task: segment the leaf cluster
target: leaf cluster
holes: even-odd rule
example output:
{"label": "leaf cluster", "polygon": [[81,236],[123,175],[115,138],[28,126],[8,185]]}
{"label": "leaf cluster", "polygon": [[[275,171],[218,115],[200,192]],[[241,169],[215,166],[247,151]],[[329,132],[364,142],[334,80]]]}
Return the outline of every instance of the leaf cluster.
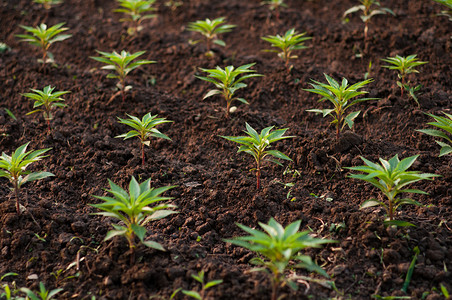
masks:
{"label": "leaf cluster", "polygon": [[104,240],[108,240],[116,236],[125,236],[129,243],[129,248],[135,248],[135,236],[137,236],[142,244],[148,247],[160,250],[165,251],[162,245],[154,241],[146,241],[145,237],[147,230],[145,226],[148,222],[160,219],[177,212],[171,210],[177,206],[170,204],[162,204],[154,205],[159,202],[172,199],[171,197],[162,197],[161,194],[170,189],[174,188],[174,186],[161,187],[156,189],[150,187],[150,178],[140,184],[133,176],[129,184],[129,193],[109,180],[110,190],[106,191],[112,194],[112,197],[106,196],[93,196],[105,202],[98,204],[90,204],[94,207],[104,211],[95,214],[113,218],[123,222],[124,225],[112,224],[114,230],[109,231]]}
{"label": "leaf cluster", "polygon": [[34,0],[33,2],[35,3],[42,4],[45,9],[50,9],[52,5],[55,5],[63,3],[63,0]]}
{"label": "leaf cluster", "polygon": [[[218,35],[224,33],[230,32],[237,25],[223,24],[226,22],[225,17],[222,17],[211,20],[208,17],[205,21],[201,20],[189,23],[187,29],[191,31],[197,32],[203,35],[207,40],[209,51],[210,49],[210,42],[224,47],[227,44],[222,40],[218,39]],[[196,43],[200,42],[200,40],[194,42]]]}
{"label": "leaf cluster", "polygon": [[127,115],[130,119],[122,119],[118,117],[120,123],[128,125],[134,129],[126,133],[116,136],[116,138],[121,138],[128,139],[134,137],[138,137],[141,143],[149,147],[151,137],[161,138],[171,140],[168,136],[162,133],[157,129],[155,127],[160,124],[174,122],[163,118],[157,118],[157,115],[152,116],[150,112],[149,114],[144,115],[141,120],[135,116]]}
{"label": "leaf cluster", "polygon": [[[343,16],[344,18],[348,15],[359,11],[362,11],[363,13],[360,17],[363,22],[367,23],[373,16],[381,14],[387,14],[387,13],[391,14],[395,16],[395,13],[390,9],[385,7],[381,7],[381,5],[379,1],[375,0],[360,0],[361,5],[359,5],[352,7],[344,12]],[[379,8],[372,9],[373,4],[374,5],[375,5],[379,7]]]}
{"label": "leaf cluster", "polygon": [[413,54],[406,57],[404,57],[397,55],[394,57],[388,57],[385,59],[380,59],[383,61],[391,65],[385,65],[381,66],[392,70],[396,70],[399,72],[398,77],[403,80],[405,76],[411,73],[419,73],[419,71],[415,69],[418,66],[429,63],[425,61],[420,61],[416,58],[417,54]]}
{"label": "leaf cluster", "polygon": [[27,295],[27,299],[34,300],[49,300],[54,299],[55,295],[64,290],[61,288],[59,288],[51,290],[47,290],[45,286],[41,281],[39,284],[39,290],[36,295],[34,292],[27,288],[22,288],[19,290],[23,292]]}
{"label": "leaf cluster", "polygon": [[431,125],[436,127],[445,131],[445,132],[435,129],[426,129],[416,130],[418,131],[432,136],[441,138],[446,140],[448,143],[443,142],[441,141],[435,140],[436,143],[441,146],[441,148],[439,156],[443,156],[452,153],[452,139],[448,134],[452,135],[452,115],[444,112],[445,117],[433,115],[434,114],[426,114],[432,118],[436,121],[427,123],[427,125]]}
{"label": "leaf cluster", "polygon": [[269,5],[270,10],[276,10],[280,8],[281,7],[287,8],[288,7],[284,2],[284,0],[265,0],[260,3],[263,5]]}
{"label": "leaf cluster", "polygon": [[156,17],[156,14],[144,14],[146,13],[156,11],[156,8],[153,6],[156,0],[117,0],[121,8],[114,10],[114,12],[119,12],[124,13],[129,16],[120,20],[122,22],[129,22],[127,21],[133,22],[137,24],[141,23],[143,20]]}
{"label": "leaf cluster", "polygon": [[192,298],[199,300],[203,300],[205,291],[210,288],[220,284],[224,281],[222,280],[214,280],[206,282],[205,281],[205,273],[202,269],[198,274],[192,274],[191,277],[197,281],[202,284],[201,292],[194,291],[192,290],[182,290],[182,293]]}
{"label": "leaf cluster", "polygon": [[67,106],[66,104],[62,103],[64,99],[60,97],[65,94],[70,93],[69,91],[60,91],[52,92],[56,88],[49,85],[42,90],[32,89],[33,93],[26,93],[22,95],[35,101],[33,107],[34,110],[26,114],[29,115],[38,112],[42,111],[44,116],[45,120],[52,120],[53,118],[51,111],[52,108],[63,108]]}

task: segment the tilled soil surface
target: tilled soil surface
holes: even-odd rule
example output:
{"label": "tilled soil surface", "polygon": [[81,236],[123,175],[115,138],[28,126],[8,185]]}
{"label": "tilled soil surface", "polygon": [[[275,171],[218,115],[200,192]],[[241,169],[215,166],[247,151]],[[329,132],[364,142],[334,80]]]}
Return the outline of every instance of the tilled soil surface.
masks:
{"label": "tilled soil surface", "polygon": [[[371,20],[368,39],[364,41],[363,24],[356,13],[348,23],[342,22],[342,13],[359,2],[350,0],[286,0],[288,7],[277,17],[258,1],[185,0],[182,6],[173,11],[158,0],[158,18],[143,22],[143,28],[134,39],[129,35],[113,0],[67,0],[47,11],[28,0],[3,0],[0,4],[0,40],[12,48],[0,55],[0,150],[8,154],[24,143],[30,142],[30,149],[52,148],[48,157],[29,169],[50,171],[56,176],[24,185],[21,191],[21,203],[28,211],[18,216],[15,211],[14,199],[6,179],[0,180],[0,275],[13,271],[19,276],[6,278],[1,282],[37,290],[40,280],[50,289],[62,288],[56,299],[149,299],[153,294],[167,300],[176,288],[200,290],[191,275],[203,269],[209,280],[221,278],[224,282],[208,291],[206,299],[270,299],[270,280],[264,273],[250,272],[253,252],[225,243],[223,239],[245,234],[234,223],[255,227],[273,217],[284,225],[302,219],[302,229],[339,242],[307,251],[331,276],[337,290],[313,283],[301,282],[296,293],[285,286],[279,293],[289,299],[369,299],[373,296],[409,296],[413,299],[441,299],[440,284],[452,293],[452,172],[450,156],[438,157],[439,147],[430,136],[418,132],[432,119],[423,113],[451,112],[452,86],[451,66],[452,22],[437,13],[446,8],[427,0],[381,1],[382,6],[391,8],[398,16],[378,15]],[[99,211],[88,205],[100,202],[91,195],[105,195],[109,179],[126,189],[132,175],[141,180],[152,178],[152,187],[177,185],[166,194],[178,208],[179,213],[148,225],[148,238],[159,242],[168,250],[164,252],[139,246],[132,265],[126,239],[119,237],[103,242],[113,220],[92,214]],[[420,182],[413,186],[430,194],[413,196],[423,207],[405,206],[396,218],[414,223],[416,227],[394,229],[383,227],[384,211],[378,208],[360,210],[359,205],[370,197],[382,197],[371,185],[347,178],[348,167],[362,164],[360,155],[375,162],[380,157],[387,159],[397,154],[402,158],[420,154],[412,169],[442,175],[431,181]],[[311,79],[324,82],[324,72],[338,80],[345,76],[352,83],[362,80],[371,60],[370,76],[375,80],[366,87],[370,96],[382,99],[356,105],[361,112],[352,133],[346,130],[338,141],[329,119],[310,113],[305,109],[328,107],[326,103],[318,103],[319,97],[305,91]],[[263,172],[261,191],[256,189],[252,157],[237,152],[237,146],[218,136],[241,135],[246,122],[260,131],[264,127],[290,128],[286,133],[295,137],[278,143],[276,147],[294,160],[283,166],[267,165]],[[224,117],[224,100],[217,96],[201,100],[211,86],[193,76],[204,74],[198,69],[241,65],[254,62],[256,71],[266,76],[248,80],[248,87],[238,91],[238,95],[248,100],[250,105],[239,104],[229,120]],[[159,63],[144,66],[130,73],[126,82],[133,86],[123,102],[116,94],[115,79],[107,79],[101,64],[88,57],[97,55],[95,49],[107,52],[125,50],[132,52],[147,50],[143,57]],[[43,22],[49,25],[65,22],[73,38],[53,44],[50,49],[58,65],[42,67],[37,61],[40,50],[18,40],[14,35],[24,33],[18,25],[36,26]],[[173,140],[153,139],[146,151],[146,164],[142,167],[138,140],[114,138],[128,130],[116,117],[141,116],[149,112],[174,121],[158,128]],[[395,72],[381,67],[381,58],[413,54],[430,63],[419,67],[420,74],[411,74],[410,80],[423,86],[418,95],[420,107],[398,90]],[[65,97],[68,108],[56,111],[50,135],[41,114],[27,115],[33,104],[21,95],[31,88],[40,89],[47,85],[72,92]],[[215,57],[207,58],[204,44],[190,44],[198,35],[185,29],[188,22],[222,16],[237,26],[232,32],[222,35],[227,47],[214,47]],[[276,54],[260,51],[270,46],[259,37],[284,33],[290,27],[313,37],[292,61],[290,73]],[[407,293],[401,291],[416,245],[420,251]],[[18,119],[11,118],[3,108],[9,109]],[[298,269],[297,274],[316,276]]]}

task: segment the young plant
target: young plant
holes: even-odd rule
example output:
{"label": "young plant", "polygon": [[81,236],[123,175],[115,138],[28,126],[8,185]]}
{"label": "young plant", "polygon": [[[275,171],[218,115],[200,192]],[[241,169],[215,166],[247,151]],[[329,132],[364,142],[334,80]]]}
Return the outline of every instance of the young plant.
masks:
{"label": "young plant", "polygon": [[192,298],[199,300],[204,300],[205,298],[205,294],[206,290],[217,285],[222,283],[224,281],[222,280],[214,280],[207,282],[205,282],[204,274],[205,276],[205,274],[203,270],[196,275],[197,274],[192,274],[191,277],[200,283],[201,283],[202,287],[200,292],[190,290],[190,291],[186,290],[182,290],[182,293]]}
{"label": "young plant", "polygon": [[52,290],[47,290],[42,282],[39,283],[39,287],[40,289],[39,291],[36,295],[34,292],[27,288],[22,288],[19,290],[23,292],[27,295],[27,299],[34,300],[49,300],[54,299],[55,295],[63,290],[64,289],[60,288]]}
{"label": "young plant", "polygon": [[369,92],[365,91],[358,91],[358,90],[374,80],[372,79],[368,79],[349,86],[347,78],[343,78],[341,84],[340,84],[328,75],[324,74],[328,83],[328,84],[312,80],[315,83],[309,83],[314,89],[306,89],[304,90],[310,92],[324,96],[319,101],[329,100],[335,108],[331,109],[310,109],[306,111],[310,112],[321,113],[324,117],[328,115],[334,118],[331,124],[336,125],[336,138],[339,139],[340,133],[347,124],[351,130],[354,124],[354,119],[359,115],[360,111],[351,112],[347,115],[344,114],[348,108],[360,102],[372,100],[376,100],[379,98],[363,98],[352,100],[351,99]]}
{"label": "young plant", "polygon": [[445,132],[439,130],[433,129],[426,129],[416,130],[418,131],[432,136],[441,138],[446,140],[448,143],[443,142],[441,141],[435,140],[436,143],[441,146],[440,152],[439,156],[443,156],[452,153],[452,138],[447,134],[452,134],[452,115],[442,112],[446,117],[437,116],[432,114],[426,114],[432,118],[436,121],[427,123],[427,125],[431,125],[436,127],[445,131]]}
{"label": "young plant", "polygon": [[152,18],[156,17],[156,14],[147,14],[145,13],[156,11],[156,8],[153,6],[156,0],[117,0],[121,8],[114,10],[115,12],[119,12],[123,13],[127,15],[127,17],[120,20],[122,22],[128,22],[132,23],[132,27],[128,28],[128,34],[133,35],[139,31],[140,31],[140,25],[143,20]]}
{"label": "young plant", "polygon": [[151,137],[161,138],[171,140],[170,138],[155,128],[158,125],[165,123],[174,122],[163,118],[157,118],[157,115],[152,116],[150,112],[140,119],[134,116],[128,115],[129,119],[122,119],[118,117],[120,123],[127,125],[135,129],[115,137],[118,138],[122,138],[126,139],[134,137],[139,137],[141,144],[142,164],[143,166],[145,161],[144,146],[149,146]]}
{"label": "young plant", "polygon": [[54,176],[54,174],[47,172],[36,172],[26,171],[26,168],[31,164],[44,158],[43,154],[51,149],[51,148],[33,151],[26,151],[29,141],[15,150],[11,156],[10,156],[3,152],[0,158],[0,177],[5,177],[11,182],[16,199],[16,208],[17,214],[20,214],[19,199],[19,191],[22,185],[29,182],[45,178],[50,176]]}
{"label": "young plant", "polygon": [[375,206],[382,206],[386,211],[389,220],[384,220],[387,225],[409,226],[414,226],[413,224],[406,222],[394,220],[394,216],[397,209],[402,205],[409,204],[421,206],[419,202],[409,198],[400,198],[399,195],[403,193],[407,193],[428,194],[418,189],[407,189],[406,186],[421,180],[431,180],[438,175],[427,173],[421,173],[418,171],[407,171],[420,155],[411,156],[400,161],[397,154],[388,161],[381,158],[379,159],[381,164],[377,164],[361,157],[365,164],[364,166],[349,167],[350,170],[362,172],[366,174],[352,174],[348,176],[351,178],[363,180],[370,183],[379,189],[387,199],[387,203],[376,199],[370,199],[364,202],[360,208],[362,209]]}
{"label": "young plant", "polygon": [[[42,51],[42,59],[38,60],[43,63],[54,62],[54,58],[52,54],[48,50],[53,43],[65,40],[71,37],[71,34],[59,34],[69,29],[65,27],[61,27],[65,24],[64,23],[60,23],[48,28],[46,24],[41,24],[35,28],[27,26],[19,25],[22,28],[31,34],[20,34],[16,36],[21,38],[20,42],[27,42],[34,46],[40,47]],[[48,55],[49,59],[46,59]]]}
{"label": "young plant", "polygon": [[[213,43],[224,47],[226,45],[224,41],[218,39],[218,35],[224,33],[230,32],[236,25],[224,24],[226,22],[224,17],[220,17],[213,20],[207,18],[205,21],[199,20],[198,21],[189,23],[187,29],[190,31],[198,32],[205,37],[206,46],[207,50],[207,54],[212,55],[211,48]],[[198,40],[193,43],[198,43],[203,40]]]}
{"label": "young plant", "polygon": [[214,95],[218,94],[222,94],[227,103],[226,110],[226,117],[229,118],[230,107],[232,102],[236,100],[246,104],[250,104],[245,99],[237,97],[233,97],[236,91],[247,86],[243,81],[248,78],[264,76],[253,72],[256,72],[250,68],[256,64],[252,63],[235,68],[232,66],[227,66],[224,70],[218,66],[214,69],[207,69],[199,68],[204,72],[208,73],[208,77],[194,76],[200,79],[214,84],[217,89],[210,90],[203,98],[203,100]]}
{"label": "young plant", "polygon": [[165,5],[165,6],[169,7],[172,11],[175,11],[178,7],[183,5],[183,1],[173,0],[169,0],[164,3]]}
{"label": "young plant", "polygon": [[161,244],[155,241],[145,240],[145,236],[147,232],[145,225],[151,221],[158,220],[175,213],[172,209],[177,206],[170,204],[161,204],[155,205],[159,202],[172,199],[171,197],[162,197],[161,194],[170,189],[174,188],[174,186],[161,187],[155,189],[150,187],[150,178],[139,184],[136,179],[132,176],[129,186],[129,193],[108,179],[111,190],[105,190],[113,195],[112,197],[106,196],[93,196],[105,202],[98,204],[90,204],[90,205],[103,211],[95,214],[113,218],[123,222],[121,225],[116,224],[112,224],[114,229],[108,232],[104,240],[108,240],[116,236],[124,236],[127,240],[131,251],[136,247],[135,242],[135,236],[139,239],[142,244],[148,247],[163,251],[166,251]]}
{"label": "young plant", "polygon": [[33,93],[26,93],[22,95],[35,101],[33,107],[34,110],[26,114],[29,115],[38,112],[43,112],[44,118],[46,120],[48,127],[48,132],[51,132],[50,122],[53,118],[51,110],[54,108],[63,108],[67,106],[66,104],[62,103],[64,99],[60,97],[65,94],[70,93],[69,91],[60,91],[52,92],[56,88],[49,85],[42,90],[32,89]]}
{"label": "young plant", "polygon": [[248,153],[254,157],[256,164],[256,168],[251,170],[256,170],[257,184],[257,189],[260,189],[260,181],[262,165],[264,161],[269,161],[282,166],[280,162],[271,157],[292,161],[288,156],[277,150],[268,150],[271,143],[284,139],[291,138],[295,136],[283,136],[288,128],[272,131],[274,125],[263,129],[260,134],[247,123],[245,132],[249,136],[220,136],[223,138],[240,144],[238,151]]}
{"label": "young plant", "polygon": [[236,223],[238,227],[251,235],[232,238],[224,241],[256,252],[265,259],[258,257],[254,258],[249,262],[262,267],[253,269],[252,271],[263,271],[270,275],[272,286],[272,293],[271,300],[277,300],[278,288],[286,284],[291,288],[296,290],[298,284],[285,276],[286,271],[292,268],[304,268],[311,272],[316,272],[322,276],[329,277],[327,273],[308,256],[298,254],[302,250],[311,247],[317,248],[326,243],[336,242],[332,240],[314,238],[309,235],[309,231],[298,232],[300,227],[301,221],[296,221],[290,224],[285,228],[272,218],[267,224],[259,222],[259,225],[266,231],[264,232]]}
{"label": "young plant", "polygon": [[398,77],[402,81],[397,81],[397,85],[401,88],[401,94],[403,97],[403,90],[405,89],[409,91],[415,101],[419,104],[416,97],[413,97],[415,91],[421,87],[416,85],[416,87],[410,88],[409,82],[406,82],[406,75],[413,73],[419,73],[419,71],[415,69],[418,66],[429,63],[424,61],[420,61],[416,58],[417,54],[411,55],[405,57],[396,55],[395,57],[388,57],[385,59],[380,59],[383,61],[391,65],[383,65],[382,67],[398,71]]}
{"label": "young plant", "polygon": [[[380,2],[376,0],[359,0],[361,4],[353,7],[344,12],[343,17],[344,19],[349,14],[354,13],[360,11],[363,13],[360,17],[363,22],[365,23],[364,34],[365,39],[367,40],[368,32],[368,26],[372,17],[378,15],[389,13],[395,16],[395,13],[390,9],[385,7],[381,7]],[[373,8],[374,5],[379,7],[377,8]]]}
{"label": "young plant", "polygon": [[272,47],[276,47],[281,50],[264,50],[270,52],[274,52],[278,53],[278,57],[280,57],[285,63],[286,67],[290,66],[289,65],[289,59],[296,58],[299,56],[292,55],[292,51],[299,50],[307,48],[304,44],[304,40],[305,41],[313,38],[311,37],[305,37],[306,32],[302,33],[297,33],[293,27],[285,33],[284,36],[277,35],[275,36],[270,35],[266,37],[262,37],[262,39],[270,43]]}
{"label": "young plant", "polygon": [[145,60],[141,60],[135,61],[134,60],[145,53],[145,51],[140,51],[132,54],[124,50],[122,50],[120,54],[115,51],[111,53],[96,50],[103,57],[90,57],[93,59],[100,62],[107,64],[101,68],[108,70],[113,70],[117,73],[111,73],[107,75],[107,78],[118,78],[119,80],[118,86],[121,90],[123,103],[125,100],[125,91],[131,88],[131,86],[125,86],[125,80],[126,76],[133,70],[141,66],[142,65],[156,63],[156,61]]}
{"label": "young plant", "polygon": [[268,5],[270,10],[271,11],[275,11],[276,17],[279,21],[280,10],[281,8],[285,8],[289,7],[284,3],[284,0],[265,0],[260,3],[263,5]]}
{"label": "young plant", "polygon": [[42,4],[43,7],[48,10],[54,5],[55,5],[63,3],[63,0],[34,0],[33,2],[35,3]]}

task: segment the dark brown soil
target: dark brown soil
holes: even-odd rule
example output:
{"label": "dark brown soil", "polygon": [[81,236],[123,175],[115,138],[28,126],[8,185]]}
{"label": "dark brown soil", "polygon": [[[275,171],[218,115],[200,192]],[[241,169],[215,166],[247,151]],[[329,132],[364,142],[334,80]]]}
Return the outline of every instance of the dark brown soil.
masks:
{"label": "dark brown soil", "polygon": [[[416,132],[431,120],[423,112],[450,111],[452,95],[451,22],[445,17],[436,15],[445,8],[428,0],[395,1],[383,0],[381,5],[391,8],[398,16],[375,16],[370,26],[367,44],[363,42],[363,24],[357,15],[352,15],[348,24],[341,23],[342,13],[359,1],[346,0],[288,1],[278,20],[258,1],[185,0],[183,5],[173,12],[159,1],[158,18],[144,23],[144,28],[134,40],[127,33],[126,24],[120,23],[114,0],[68,0],[47,12],[28,0],[5,0],[0,3],[0,41],[11,46],[11,51],[0,54],[0,150],[9,153],[30,140],[30,149],[52,148],[50,156],[33,166],[31,170],[47,170],[57,176],[25,185],[21,192],[21,202],[36,219],[37,225],[27,213],[17,217],[7,179],[0,180],[0,275],[15,271],[19,276],[4,279],[36,290],[40,280],[49,288],[63,288],[57,299],[143,299],[158,295],[168,299],[175,288],[198,289],[199,285],[189,276],[203,269],[209,279],[223,279],[223,283],[207,292],[207,299],[270,299],[269,279],[262,273],[250,273],[252,252],[224,243],[223,239],[244,234],[234,222],[254,227],[273,217],[284,225],[302,219],[302,229],[340,242],[307,252],[333,277],[337,291],[312,283],[292,293],[287,287],[280,291],[289,299],[370,299],[372,295],[403,296],[401,289],[416,246],[420,252],[407,295],[415,299],[441,299],[439,289],[442,283],[452,294],[452,169],[450,156],[438,158],[439,148],[432,137]],[[97,210],[88,204],[98,202],[92,195],[104,195],[108,178],[125,188],[132,175],[143,180],[151,177],[153,187],[178,185],[166,195],[173,197],[180,213],[149,225],[149,238],[160,242],[168,251],[161,252],[140,246],[137,250],[136,261],[132,266],[126,240],[120,237],[103,243],[112,220],[93,215]],[[406,206],[396,217],[416,224],[415,228],[386,229],[382,224],[382,209],[359,210],[359,204],[371,197],[378,197],[378,191],[367,184],[349,179],[345,167],[361,165],[360,155],[376,162],[380,156],[387,159],[396,154],[402,157],[421,154],[413,169],[443,176],[414,186],[430,194],[414,196],[424,207]],[[356,121],[354,133],[347,133],[336,143],[334,128],[328,126],[328,120],[304,110],[325,107],[318,96],[304,91],[311,79],[324,81],[323,73],[354,82],[362,80],[370,60],[372,64],[370,76],[376,80],[367,87],[371,96],[382,100],[357,105],[362,112]],[[241,134],[246,122],[258,129],[274,125],[297,137],[279,143],[276,147],[291,157],[294,161],[284,167],[269,164],[263,172],[263,189],[256,190],[251,158],[236,152],[236,146],[218,136]],[[193,77],[202,68],[237,66],[256,61],[255,69],[266,77],[249,79],[249,86],[238,93],[250,102],[249,106],[240,104],[230,120],[224,117],[225,104],[218,96],[201,101],[210,85]],[[95,50],[147,51],[144,57],[159,62],[136,70],[127,78],[133,89],[127,94],[125,104],[118,96],[108,103],[115,90],[115,80],[107,79],[100,63],[88,58],[96,55]],[[19,41],[14,35],[24,33],[19,24],[35,26],[43,22],[52,25],[65,21],[73,37],[50,47],[59,66],[42,69],[37,60],[39,50]],[[138,141],[114,138],[128,129],[116,120],[129,114],[140,117],[149,112],[174,121],[158,128],[173,140],[153,140],[146,152],[146,166],[141,166]],[[394,72],[380,67],[382,58],[397,55],[417,54],[420,60],[430,61],[409,78],[423,86],[419,95],[420,109],[405,96],[401,97]],[[227,46],[215,48],[214,59],[205,58],[203,44],[191,45],[187,42],[198,35],[184,30],[189,21],[223,16],[238,28],[223,36]],[[269,46],[259,37],[284,32],[292,27],[313,37],[308,48],[299,52],[290,74],[276,54],[261,52]],[[68,107],[55,113],[52,134],[47,134],[45,122],[39,114],[26,116],[33,104],[20,94],[49,85],[72,92],[65,97]],[[3,108],[9,108],[18,119],[14,121]],[[295,184],[290,191],[278,182]],[[66,269],[79,257],[81,265]],[[63,270],[58,280],[51,274]]]}

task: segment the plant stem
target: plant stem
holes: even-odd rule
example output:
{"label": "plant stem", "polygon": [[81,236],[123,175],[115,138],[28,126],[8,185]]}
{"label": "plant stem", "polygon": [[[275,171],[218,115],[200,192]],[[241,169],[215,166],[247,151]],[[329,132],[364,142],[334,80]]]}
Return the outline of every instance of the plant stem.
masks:
{"label": "plant stem", "polygon": [[257,190],[261,189],[260,188],[261,182],[260,183],[261,179],[261,171],[260,160],[257,164],[256,172],[257,182]]}
{"label": "plant stem", "polygon": [[391,222],[393,219],[394,212],[393,211],[393,199],[391,198],[389,198],[389,209],[388,207],[389,213],[389,218]]}
{"label": "plant stem", "polygon": [[229,114],[231,102],[229,100],[227,103],[226,114],[226,118],[229,119],[230,115]]}
{"label": "plant stem", "polygon": [[142,142],[141,146],[142,158],[142,166],[146,165],[145,164],[145,156],[144,149],[144,145]]}
{"label": "plant stem", "polygon": [[15,195],[16,201],[16,211],[18,215],[20,215],[19,198],[19,191],[18,184],[16,179],[13,179],[13,187]]}
{"label": "plant stem", "polygon": [[49,119],[46,120],[48,129],[48,134],[52,133],[51,132],[50,121]]}

